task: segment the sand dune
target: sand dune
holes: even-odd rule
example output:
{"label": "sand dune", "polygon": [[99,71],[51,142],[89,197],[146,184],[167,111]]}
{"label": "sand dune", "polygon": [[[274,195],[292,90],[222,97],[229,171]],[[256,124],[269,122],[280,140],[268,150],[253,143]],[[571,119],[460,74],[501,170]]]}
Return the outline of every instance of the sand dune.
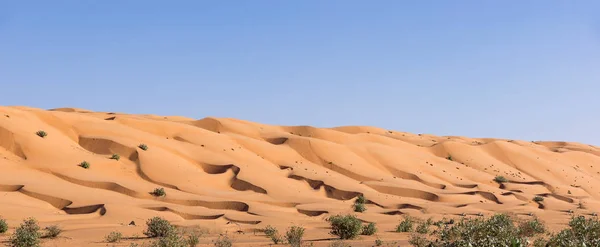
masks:
{"label": "sand dune", "polygon": [[[0,107],[0,215],[14,227],[26,217],[34,216],[43,224],[61,224],[71,240],[57,240],[60,246],[76,246],[83,244],[105,246],[100,242],[109,229],[141,233],[141,225],[152,216],[162,216],[178,225],[200,225],[220,231],[253,230],[270,224],[283,227],[300,223],[308,228],[308,238],[317,239],[327,235],[327,225],[323,220],[328,214],[351,213],[353,200],[362,193],[369,201],[366,212],[357,214],[363,221],[380,223],[382,231],[391,231],[404,214],[435,218],[508,212],[527,217],[531,212],[555,228],[565,224],[573,213],[589,215],[600,210],[600,149],[594,146],[569,142],[511,140],[449,136],[420,135],[364,126],[349,126],[333,128],[316,128],[308,126],[276,126],[224,118],[207,118],[199,120],[173,116],[138,115],[96,112],[74,108],[46,110],[24,107]],[[162,187],[167,192],[166,197],[155,197],[149,192]],[[498,175],[506,177],[510,182],[498,183],[493,180]],[[48,134],[44,139],[35,134],[40,129]],[[78,165],[85,160],[91,165],[87,170]],[[126,228],[131,220],[138,222],[138,227]],[[537,203],[532,200],[536,196],[543,196],[545,201]],[[120,160],[109,159],[114,154],[119,154]],[[148,146],[147,151],[139,148],[140,143]]]}

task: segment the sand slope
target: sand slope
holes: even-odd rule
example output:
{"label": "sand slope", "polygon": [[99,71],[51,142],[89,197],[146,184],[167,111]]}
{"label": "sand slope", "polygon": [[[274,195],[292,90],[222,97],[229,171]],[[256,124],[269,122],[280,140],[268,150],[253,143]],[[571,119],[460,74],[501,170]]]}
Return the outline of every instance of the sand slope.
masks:
{"label": "sand slope", "polygon": [[[571,214],[590,214],[600,209],[600,148],[589,145],[563,142],[542,142],[419,135],[370,127],[352,126],[325,129],[306,126],[275,126],[224,118],[208,118],[197,120],[180,117],[93,112],[71,108],[48,110],[23,107],[0,107],[0,215],[15,227],[26,217],[34,216],[43,224],[59,223],[69,232],[90,233],[97,243],[111,229],[133,232],[125,229],[130,221],[136,221],[139,236],[145,219],[158,215],[168,219],[179,225],[201,225],[221,231],[252,231],[270,224],[283,227],[298,223],[308,228],[309,238],[329,238],[323,219],[331,214],[352,212],[352,202],[361,193],[370,201],[366,212],[356,214],[366,222],[378,222],[382,231],[391,231],[404,214],[435,218],[494,213],[499,211],[516,213],[525,217],[531,212],[556,227],[566,223]],[[156,198],[148,193],[159,186],[166,190],[167,196]],[[497,174],[505,177],[511,182],[500,184],[492,181]],[[42,129],[49,135],[42,139],[34,133]],[[85,160],[92,166],[86,170],[77,165]],[[540,204],[531,200],[535,195],[546,198]],[[145,152],[137,146],[143,143],[149,147]],[[109,159],[112,154],[120,154],[120,160]],[[63,240],[74,245],[83,243],[76,240]],[[104,229],[95,237],[91,229]]]}

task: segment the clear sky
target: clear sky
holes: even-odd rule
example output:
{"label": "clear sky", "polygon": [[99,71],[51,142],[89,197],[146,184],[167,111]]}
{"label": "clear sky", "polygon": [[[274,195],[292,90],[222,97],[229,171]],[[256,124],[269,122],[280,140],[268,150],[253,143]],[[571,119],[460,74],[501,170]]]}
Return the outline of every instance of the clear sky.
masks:
{"label": "clear sky", "polygon": [[0,105],[21,105],[41,108],[76,107],[99,111],[177,115],[198,118],[209,116],[237,118],[269,124],[327,126],[368,125],[401,131],[442,135],[462,135],[474,137],[495,137],[528,140],[565,140],[600,145],[600,1],[588,0],[566,1],[562,0],[502,1],[456,0],[382,1],[322,0],[282,1],[277,0],[231,1],[107,1],[0,1]]}

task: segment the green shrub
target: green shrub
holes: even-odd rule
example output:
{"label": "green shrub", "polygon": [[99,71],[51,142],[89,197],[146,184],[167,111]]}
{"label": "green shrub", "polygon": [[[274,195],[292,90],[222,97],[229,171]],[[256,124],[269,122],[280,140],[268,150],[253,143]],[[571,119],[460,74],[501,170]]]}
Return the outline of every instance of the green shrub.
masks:
{"label": "green shrub", "polygon": [[412,218],[408,216],[409,217],[405,217],[403,221],[399,223],[396,228],[396,232],[411,232],[413,229],[413,224],[414,222]]}
{"label": "green shrub", "polygon": [[166,236],[162,236],[157,239],[150,244],[150,247],[188,247],[189,245],[188,241],[181,236],[177,231],[169,231]]}
{"label": "green shrub", "polygon": [[113,154],[110,159],[113,159],[118,161],[119,159],[120,161],[120,155],[118,154]]}
{"label": "green shrub", "polygon": [[18,227],[10,238],[9,242],[11,247],[40,247],[40,237],[42,236],[40,232],[40,228],[37,223],[37,221],[33,218],[28,218]]}
{"label": "green shrub", "polygon": [[366,208],[364,204],[360,203],[356,203],[352,206],[354,207],[354,211],[357,212],[362,212],[366,211]]}
{"label": "green shrub", "polygon": [[331,234],[338,236],[342,239],[351,239],[357,237],[361,232],[362,228],[362,224],[360,220],[356,217],[352,215],[347,215],[343,216],[339,215],[334,215],[336,216],[329,217],[327,220],[330,224],[332,228]]}
{"label": "green shrub", "polygon": [[264,230],[263,230],[266,236],[270,238],[273,242],[274,244],[278,244],[283,242],[283,239],[276,228],[271,226],[272,225],[267,225],[269,226],[266,226]]}
{"label": "green shrub", "polygon": [[[409,239],[409,244],[413,245],[411,246],[422,247],[429,247],[434,245],[435,244],[431,242],[421,234],[416,234],[412,233]],[[466,247],[470,245],[465,245],[465,247]],[[459,245],[457,246],[461,246],[463,245]]]}
{"label": "green shrub", "polygon": [[596,218],[587,218],[587,219],[583,216],[579,216],[575,217],[572,217],[569,223],[569,227],[555,234],[552,234],[547,242],[548,246],[600,246],[600,221]]}
{"label": "green shrub", "polygon": [[494,178],[494,182],[495,181],[499,183],[503,183],[508,182],[508,179],[504,178],[506,177],[501,176],[497,176]]}
{"label": "green shrub", "polygon": [[366,200],[364,196],[362,195],[358,195],[357,200],[356,198],[355,203],[364,204],[366,203]]}
{"label": "green shrub", "polygon": [[453,161],[452,156],[449,154],[447,157],[448,160]]}
{"label": "green shrub", "polygon": [[377,230],[375,223],[369,223],[368,225],[363,227],[362,230],[362,235],[369,235],[369,236],[374,234],[378,231]]}
{"label": "green shrub", "polygon": [[147,220],[146,225],[147,225],[147,229],[143,232],[143,234],[151,238],[158,237],[164,237],[168,235],[174,231],[175,229],[168,221],[160,217],[154,217],[152,218]]}
{"label": "green shrub", "polygon": [[44,138],[48,135],[47,134],[45,131],[41,130],[40,130],[36,132],[36,136],[37,135],[40,137]]}
{"label": "green shrub", "polygon": [[116,231],[112,231],[114,232],[111,232],[107,235],[105,237],[105,241],[109,243],[111,243],[120,242],[123,236],[121,232]]}
{"label": "green shrub", "polygon": [[166,192],[165,192],[164,188],[155,188],[150,194],[154,195],[152,196],[161,197],[166,196]]}
{"label": "green shrub", "polygon": [[83,161],[78,165],[81,167],[87,169],[89,169],[90,165],[87,161]]}
{"label": "green shrub", "polygon": [[288,243],[293,247],[300,247],[301,245],[305,229],[303,227],[297,226],[291,226],[287,231],[285,237]]}
{"label": "green shrub", "polygon": [[50,225],[52,226],[45,227],[46,234],[43,236],[46,238],[56,238],[62,231],[62,229],[57,225]]}
{"label": "green shrub", "polygon": [[232,247],[232,242],[227,235],[220,235],[217,239],[213,241],[213,245],[216,247]]}
{"label": "green shrub", "polygon": [[148,148],[149,147],[145,144],[140,144],[138,147],[143,150],[146,151]]}
{"label": "green shrub", "polygon": [[337,240],[333,242],[328,246],[331,247],[350,247],[352,246],[342,240]]}
{"label": "green shrub", "polygon": [[383,245],[383,241],[382,240],[378,238],[378,239],[375,240],[375,246],[382,246]]}
{"label": "green shrub", "polygon": [[8,231],[8,225],[6,221],[7,220],[5,220],[1,218],[0,219],[0,234],[2,234]]}
{"label": "green shrub", "polygon": [[423,234],[427,234],[429,231],[429,226],[432,225],[427,222],[423,222],[416,227],[415,231],[418,233]]}
{"label": "green shrub", "polygon": [[520,236],[527,237],[531,237],[535,235],[545,233],[546,231],[546,227],[539,219],[535,218],[534,219],[528,220],[520,223],[518,227],[518,235]]}
{"label": "green shrub", "polygon": [[544,198],[540,196],[535,196],[533,199],[533,201],[537,202],[541,202],[544,201]]}

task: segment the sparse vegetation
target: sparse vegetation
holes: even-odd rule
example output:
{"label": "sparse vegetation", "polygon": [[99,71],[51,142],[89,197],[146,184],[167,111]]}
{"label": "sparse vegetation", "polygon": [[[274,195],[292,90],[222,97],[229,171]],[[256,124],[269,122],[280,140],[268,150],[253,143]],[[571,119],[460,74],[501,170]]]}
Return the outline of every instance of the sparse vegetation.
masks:
{"label": "sparse vegetation", "polygon": [[45,131],[41,130],[40,130],[36,132],[36,136],[37,135],[40,137],[44,138],[48,135],[47,134]]}
{"label": "sparse vegetation", "polygon": [[328,218],[327,220],[330,224],[332,228],[331,234],[338,236],[342,239],[351,239],[357,237],[361,232],[362,228],[362,224],[360,220],[356,217],[352,215],[347,215],[343,216],[339,215],[335,215]]}
{"label": "sparse vegetation", "polygon": [[378,238],[378,239],[375,240],[375,246],[382,246],[383,245],[383,241],[382,240]]}
{"label": "sparse vegetation", "polygon": [[157,216],[147,220],[146,225],[147,225],[147,229],[143,232],[143,234],[151,238],[158,237],[164,237],[168,235],[174,231],[174,226],[173,226],[166,220],[160,217]]}
{"label": "sparse vegetation", "polygon": [[89,169],[90,167],[90,166],[89,162],[85,161],[83,161],[78,165],[81,167],[85,169]]}
{"label": "sparse vegetation", "polygon": [[301,245],[305,229],[303,227],[297,226],[291,226],[287,231],[285,237],[288,243],[293,247],[300,247]]}
{"label": "sparse vegetation", "polygon": [[283,239],[276,228],[270,225],[267,225],[263,231],[267,237],[268,237],[272,240],[274,244],[278,244],[283,242]]}
{"label": "sparse vegetation", "polygon": [[0,219],[0,234],[2,234],[8,231],[8,225],[6,221],[7,220],[5,220],[1,218]]}
{"label": "sparse vegetation", "polygon": [[354,211],[357,212],[362,212],[366,211],[366,208],[364,204],[360,203],[356,203],[352,206],[354,207]]}
{"label": "sparse vegetation", "polygon": [[165,192],[164,188],[156,188],[149,194],[153,194],[151,195],[158,197],[162,197],[166,196],[166,192]]}
{"label": "sparse vegetation", "polygon": [[537,202],[541,202],[544,201],[544,198],[540,196],[535,196],[533,199],[533,201]]}
{"label": "sparse vegetation", "polygon": [[569,227],[555,234],[552,234],[547,242],[546,241],[547,246],[600,246],[600,221],[596,218],[586,218],[583,216],[579,216],[575,217],[572,217],[569,223]]}
{"label": "sparse vegetation", "polygon": [[370,235],[368,236],[375,234],[377,231],[376,224],[374,223],[369,223],[369,224],[363,227],[362,230],[362,235]]}
{"label": "sparse vegetation", "polygon": [[41,242],[40,239],[41,237],[40,228],[37,223],[37,221],[33,218],[29,218],[24,220],[22,224],[17,228],[10,238],[9,243],[10,247],[39,247]]}
{"label": "sparse vegetation", "polygon": [[141,144],[137,146],[139,147],[139,148],[145,151],[149,148],[148,147],[146,144]]}
{"label": "sparse vegetation", "polygon": [[110,159],[113,159],[118,161],[120,159],[120,155],[118,154],[113,154]]}
{"label": "sparse vegetation", "polygon": [[227,235],[220,235],[217,239],[213,241],[213,245],[216,247],[230,247],[232,246],[232,242]]}
{"label": "sparse vegetation", "polygon": [[449,153],[447,157],[446,156],[447,160],[452,161],[453,161],[453,159],[451,155]]}
{"label": "sparse vegetation", "polygon": [[431,224],[431,222],[429,221],[425,222],[423,222],[418,225],[417,226],[415,230],[417,233],[426,234],[429,232],[429,228]]}
{"label": "sparse vegetation", "polygon": [[350,247],[352,246],[342,240],[337,240],[333,242],[328,246],[331,247]]}
{"label": "sparse vegetation", "polygon": [[396,232],[411,232],[413,229],[414,220],[410,217],[405,217],[403,221],[399,223],[396,228]]}
{"label": "sparse vegetation", "polygon": [[45,232],[44,238],[55,238],[59,236],[62,231],[62,229],[57,225],[53,225],[45,227],[46,234]]}
{"label": "sparse vegetation", "polygon": [[112,231],[114,232],[111,232],[107,235],[105,237],[105,241],[109,243],[113,243],[120,242],[122,238],[123,237],[121,232],[116,231]]}
{"label": "sparse vegetation", "polygon": [[355,201],[355,203],[364,204],[366,203],[366,199],[363,195],[359,195]]}
{"label": "sparse vegetation", "polygon": [[500,176],[496,176],[494,179],[495,182],[499,183],[503,183],[508,182],[508,179],[504,178],[506,177]]}

